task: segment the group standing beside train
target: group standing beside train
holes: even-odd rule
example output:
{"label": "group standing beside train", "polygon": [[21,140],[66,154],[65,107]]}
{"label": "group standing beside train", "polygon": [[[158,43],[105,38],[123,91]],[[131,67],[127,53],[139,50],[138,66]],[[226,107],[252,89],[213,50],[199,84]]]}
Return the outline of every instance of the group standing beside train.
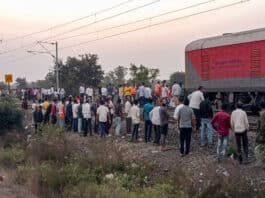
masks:
{"label": "group standing beside train", "polygon": [[[40,99],[36,104],[34,99],[32,104],[34,125],[37,132],[40,125],[49,123],[58,124],[61,128],[78,133],[84,136],[100,135],[103,139],[112,135],[125,137],[128,136],[130,142],[138,142],[140,129],[144,127],[144,141],[147,143],[151,142],[161,146],[161,151],[165,151],[169,149],[166,144],[168,135],[169,124],[175,124],[174,132],[179,133],[180,151],[182,157],[190,153],[190,147],[192,138],[192,134],[200,134],[200,142],[202,147],[208,147],[212,148],[214,145],[214,130],[217,134],[217,156],[219,162],[225,159],[228,142],[229,133],[232,129],[235,135],[238,159],[240,163],[248,161],[248,135],[249,125],[246,112],[242,108],[242,102],[237,102],[237,108],[230,114],[228,111],[228,105],[223,102],[221,111],[214,114],[212,104],[204,87],[200,86],[197,90],[188,95],[184,95],[183,90],[180,83],[175,82],[170,88],[164,80],[162,83],[158,80],[153,87],[149,86],[144,83],[138,86],[126,84],[115,87],[111,84],[94,89],[81,84],[78,96],[58,97]],[[170,108],[175,108],[173,116],[174,122],[170,121]],[[126,130],[121,130],[123,125],[123,118]],[[244,156],[241,148],[243,144]]]}

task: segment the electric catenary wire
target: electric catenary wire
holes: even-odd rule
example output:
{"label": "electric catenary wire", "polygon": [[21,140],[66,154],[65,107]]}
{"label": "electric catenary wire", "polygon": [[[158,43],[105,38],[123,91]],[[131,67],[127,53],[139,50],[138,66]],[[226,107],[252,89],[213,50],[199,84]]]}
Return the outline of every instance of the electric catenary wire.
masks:
{"label": "electric catenary wire", "polygon": [[[225,5],[199,12],[184,16],[175,18],[161,22],[153,24],[152,24],[138,28],[131,30],[115,34],[111,35],[96,39],[91,40],[76,44],[67,46],[60,48],[60,50],[61,50],[74,47],[76,46],[83,45],[89,43],[95,42],[101,40],[103,40],[109,38],[115,37],[120,35],[127,34],[129,33],[138,31],[152,27],[153,27],[169,23],[179,20],[202,14],[209,12],[210,12],[226,8],[234,6],[238,4],[241,4],[252,0],[243,0],[230,4]],[[16,61],[15,59],[14,61]]]}
{"label": "electric catenary wire", "polygon": [[203,2],[189,6],[175,10],[170,11],[168,12],[153,16],[142,19],[127,23],[122,24],[115,26],[110,27],[95,31],[79,34],[74,35],[66,37],[58,38],[56,39],[57,41],[69,39],[82,36],[98,33],[106,31],[111,30],[118,28],[124,27],[126,26],[135,24],[149,20],[150,20],[164,16],[179,12],[185,10],[197,7],[203,5],[208,4],[212,2],[216,1],[218,0],[209,0],[204,2]]}
{"label": "electric catenary wire", "polygon": [[152,27],[153,27],[169,23],[186,18],[187,18],[198,15],[222,9],[234,6],[238,4],[241,4],[249,1],[251,0],[240,0],[242,1],[234,2],[235,3],[225,5],[199,12],[184,16],[179,17],[164,21],[149,25],[148,25],[138,28],[126,31],[120,33],[114,34],[107,36],[91,40],[80,43],[67,46],[60,48],[60,50],[61,50],[78,46],[83,45],[89,43],[95,42],[100,40],[104,40],[105,39],[114,37],[129,33],[134,32]]}
{"label": "electric catenary wire", "polygon": [[[124,15],[131,12],[136,11],[136,10],[144,8],[156,3],[160,2],[162,0],[157,0],[150,2],[146,4],[133,8],[119,13],[114,15],[112,15],[96,21],[92,23],[87,24],[80,27],[78,27],[74,29],[68,30],[70,31],[63,32],[59,34],[53,36],[47,37],[44,39],[43,39],[39,41],[44,41],[59,36],[75,31],[79,30],[92,25],[105,21],[112,19],[119,16]],[[33,46],[36,43],[34,42],[29,44],[28,44],[20,47],[8,50],[1,52],[0,51],[0,55],[1,55],[13,52],[18,50],[21,49]]]}
{"label": "electric catenary wire", "polygon": [[52,38],[53,39],[62,35],[63,35],[76,31],[80,30],[92,25],[105,21],[115,18],[119,16],[121,16],[125,14],[127,14],[134,11],[144,8],[156,3],[160,2],[160,0],[156,0],[151,2],[150,2],[146,4],[133,8],[119,13],[117,14],[111,15],[113,16],[106,17],[102,19],[95,21],[91,23],[86,24],[76,28],[74,28],[70,30],[54,35],[46,38],[41,41],[47,40]]}
{"label": "electric catenary wire", "polygon": [[122,2],[118,4],[114,5],[113,6],[96,12],[83,17],[78,18],[67,22],[50,27],[49,28],[34,32],[30,33],[20,36],[9,39],[5,41],[5,42],[17,40],[21,39],[37,34],[43,33],[49,31],[69,25],[82,20],[98,15],[109,11],[115,9],[132,2],[136,0],[128,0],[123,2]]}

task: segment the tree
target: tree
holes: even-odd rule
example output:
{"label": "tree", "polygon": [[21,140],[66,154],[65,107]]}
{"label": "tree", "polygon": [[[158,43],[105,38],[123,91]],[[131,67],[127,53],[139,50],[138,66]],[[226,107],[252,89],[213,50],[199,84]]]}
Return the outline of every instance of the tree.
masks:
{"label": "tree", "polygon": [[103,83],[106,85],[110,83],[112,84],[116,84],[117,79],[115,75],[114,71],[111,71],[107,73],[104,78]]}
{"label": "tree", "polygon": [[[98,64],[98,56],[94,54],[83,54],[85,55],[80,55],[81,58],[72,57],[68,57],[66,62],[65,64],[61,63],[59,67],[59,73],[60,87],[64,88],[67,93],[70,94],[74,94],[72,95],[78,94],[79,88],[81,84],[89,85],[95,87],[96,87],[100,84],[103,77],[104,72],[102,70],[101,65]],[[47,74],[46,79],[50,82],[54,83],[55,81],[55,73],[53,72]]]}
{"label": "tree", "polygon": [[130,78],[131,83],[138,84],[144,82],[148,84],[152,84],[156,79],[159,75],[159,69],[155,69],[146,67],[144,65],[140,65],[138,68],[135,64],[131,64],[129,70],[130,70],[131,80]]}
{"label": "tree", "polygon": [[174,72],[174,73],[170,75],[170,85],[173,85],[175,81],[178,83],[182,83],[184,86],[185,80],[185,73],[183,72]]}
{"label": "tree", "polygon": [[104,84],[108,84],[111,83],[116,85],[120,85],[125,83],[125,78],[127,74],[128,68],[127,68],[123,66],[119,66],[114,69],[114,70],[107,73],[104,78]]}
{"label": "tree", "polygon": [[22,78],[18,77],[16,80],[18,90],[19,89],[23,89],[27,88],[28,82],[27,84],[26,78]]}
{"label": "tree", "polygon": [[125,83],[125,78],[128,72],[128,68],[123,66],[119,66],[114,69],[114,74],[116,78],[116,84],[120,85]]}

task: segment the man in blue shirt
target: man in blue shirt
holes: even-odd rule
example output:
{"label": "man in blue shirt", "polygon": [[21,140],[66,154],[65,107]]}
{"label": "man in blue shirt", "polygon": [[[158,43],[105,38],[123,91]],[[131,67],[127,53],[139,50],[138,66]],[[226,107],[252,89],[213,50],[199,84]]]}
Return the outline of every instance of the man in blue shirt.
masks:
{"label": "man in blue shirt", "polygon": [[146,143],[151,141],[152,131],[152,123],[150,119],[150,116],[149,115],[152,110],[154,107],[154,105],[152,103],[152,99],[149,99],[145,105],[144,104],[143,111],[143,116],[145,123],[145,141]]}

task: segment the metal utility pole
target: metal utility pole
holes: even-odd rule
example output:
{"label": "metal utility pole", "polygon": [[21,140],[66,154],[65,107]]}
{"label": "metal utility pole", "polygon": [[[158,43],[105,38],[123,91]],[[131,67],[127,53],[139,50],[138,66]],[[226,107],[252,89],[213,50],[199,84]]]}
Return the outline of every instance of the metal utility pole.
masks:
{"label": "metal utility pole", "polygon": [[[56,88],[58,92],[59,88],[59,69],[58,48],[58,44],[57,40],[56,42],[48,42],[38,41],[37,43],[46,51],[28,51],[26,52],[33,53],[45,53],[49,54],[53,57],[55,62],[56,82]],[[50,52],[50,50],[46,48],[43,44],[46,44],[55,45],[55,57],[54,54]]]}
{"label": "metal utility pole", "polygon": [[56,66],[56,88],[58,92],[59,90],[59,70],[58,55],[58,43],[56,40],[55,44],[56,52],[55,62]]}

